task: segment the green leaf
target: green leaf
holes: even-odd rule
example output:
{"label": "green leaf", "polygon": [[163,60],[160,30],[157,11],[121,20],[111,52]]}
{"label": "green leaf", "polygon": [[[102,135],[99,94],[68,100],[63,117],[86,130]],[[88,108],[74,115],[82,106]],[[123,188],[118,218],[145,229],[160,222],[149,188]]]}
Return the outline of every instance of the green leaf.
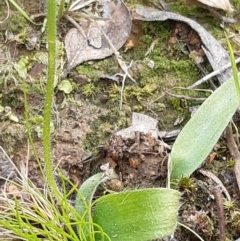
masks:
{"label": "green leaf", "polygon": [[93,197],[96,190],[98,186],[108,180],[114,179],[118,178],[118,176],[111,168],[110,170],[108,165],[103,165],[100,167],[107,167],[107,173],[98,173],[94,175],[89,178],[80,186],[78,195],[77,196],[75,204],[75,208],[77,212],[85,221],[85,222],[89,224],[85,227],[82,225],[78,226],[78,233],[80,237],[81,240],[85,240],[84,237],[87,236],[87,233],[94,234],[92,233],[93,227],[91,221],[92,217],[91,216],[91,206]]}
{"label": "green leaf", "polygon": [[81,215],[83,215],[86,209],[92,202],[93,196],[98,186],[103,183],[107,181],[107,180],[116,179],[119,177],[117,175],[113,170],[112,174],[104,176],[104,174],[102,173],[98,173],[92,176],[85,181],[84,182],[80,187],[79,190],[79,194],[76,199],[75,206],[76,211]]}
{"label": "green leaf", "polygon": [[238,98],[233,78],[223,84],[205,101],[183,129],[174,143],[171,154],[172,166],[171,180],[180,180],[182,176],[188,177],[200,166],[216,143],[229,122],[230,121],[238,106]]}
{"label": "green leaf", "polygon": [[22,58],[18,63],[14,64],[14,67],[16,71],[17,71],[19,76],[23,79],[25,79],[27,75],[27,66],[29,63],[28,58]]}
{"label": "green leaf", "polygon": [[71,81],[65,80],[61,81],[58,85],[58,89],[62,91],[66,94],[68,94],[72,92],[73,88],[70,82]]}
{"label": "green leaf", "polygon": [[[96,201],[96,205],[94,211],[93,221],[101,227],[105,233],[109,236],[111,240],[118,241],[146,241],[159,238],[162,238],[172,234],[176,228],[179,204],[180,194],[178,191],[165,188],[152,188],[154,189],[135,190],[103,196]],[[100,238],[97,234],[96,241],[100,240]]]}
{"label": "green leaf", "polygon": [[240,85],[238,76],[238,72],[235,59],[232,47],[226,33],[225,34],[226,38],[229,52],[230,56],[231,64],[232,68],[233,76],[234,81],[236,90],[237,92],[239,102],[240,104]]}

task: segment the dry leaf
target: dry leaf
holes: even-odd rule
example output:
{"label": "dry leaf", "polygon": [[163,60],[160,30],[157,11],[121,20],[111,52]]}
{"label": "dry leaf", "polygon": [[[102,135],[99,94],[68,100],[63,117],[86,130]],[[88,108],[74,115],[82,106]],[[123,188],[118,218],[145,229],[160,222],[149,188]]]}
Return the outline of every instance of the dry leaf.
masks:
{"label": "dry leaf", "polygon": [[139,159],[131,157],[130,159],[129,157],[129,163],[130,167],[134,168],[135,169],[139,166],[140,162]]}
{"label": "dry leaf", "polygon": [[132,23],[131,16],[127,7],[122,2],[118,2],[118,3],[113,10],[111,18],[109,20],[91,21],[87,19],[82,19],[81,26],[86,36],[84,37],[76,28],[70,29],[65,38],[65,46],[67,55],[68,63],[68,71],[85,61],[91,60],[102,59],[109,56],[113,54],[113,51],[102,33],[102,30],[106,34],[116,49],[117,50],[122,47],[128,38],[131,31],[131,27]]}
{"label": "dry leaf", "polygon": [[211,152],[213,153],[210,153],[208,157],[206,162],[209,164],[211,164],[214,160],[217,154],[216,152]]}
{"label": "dry leaf", "polygon": [[197,1],[202,3],[208,6],[224,10],[228,12],[230,12],[234,10],[232,6],[229,1],[230,0],[197,0]]}
{"label": "dry leaf", "polygon": [[152,136],[157,139],[158,136],[157,131],[157,125],[158,121],[155,119],[146,115],[139,113],[137,113],[133,112],[132,117],[132,125],[129,127],[119,131],[115,134],[121,136],[126,139],[129,138],[130,138],[134,139],[136,131],[137,132],[141,132],[147,134],[147,133],[151,133]]}

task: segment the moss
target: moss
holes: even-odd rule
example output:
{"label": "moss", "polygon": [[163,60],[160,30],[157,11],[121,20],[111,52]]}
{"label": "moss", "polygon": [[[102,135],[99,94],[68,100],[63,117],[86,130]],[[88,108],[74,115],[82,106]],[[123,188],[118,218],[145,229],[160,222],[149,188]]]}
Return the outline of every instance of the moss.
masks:
{"label": "moss", "polygon": [[76,69],[78,73],[82,75],[86,75],[88,78],[93,79],[94,79],[96,75],[94,75],[95,71],[95,70],[93,65],[90,65],[86,63],[85,64],[79,65]]}
{"label": "moss", "polygon": [[160,22],[162,21],[156,22],[158,21],[155,21],[151,22],[144,22],[142,28],[143,28],[143,32],[144,34],[153,38],[159,37],[160,39],[164,41],[169,39],[171,32],[171,23],[168,21]]}
{"label": "moss", "polygon": [[[17,11],[15,11],[8,19],[4,24],[0,24],[0,31],[8,29],[9,32],[18,33],[24,29],[28,24],[27,25],[27,20]],[[0,14],[2,20],[3,19],[7,16],[5,15]],[[0,13],[7,13],[4,11],[0,11]]]}
{"label": "moss", "polygon": [[107,75],[115,74],[119,72],[119,69],[118,64],[115,58],[116,57],[109,57],[109,58],[99,61],[94,61],[94,64],[90,61],[81,65],[80,65],[75,69],[77,70],[79,74],[85,75],[89,78],[94,81],[98,81],[101,76],[104,75],[109,74]]}
{"label": "moss", "polygon": [[145,34],[147,35],[142,36],[140,39],[141,41],[147,44],[151,44],[153,40],[153,38],[149,35]]}
{"label": "moss", "polygon": [[[220,39],[224,38],[224,31],[221,26],[221,21],[213,16],[210,12],[206,9],[201,8],[194,5],[189,4],[184,0],[178,0],[180,1],[175,1],[170,3],[169,5],[171,10],[184,16],[191,18],[199,23],[209,31],[215,38]],[[218,10],[220,14],[225,15],[225,13]],[[236,0],[236,2],[238,1],[240,0]]]}
{"label": "moss", "polygon": [[240,10],[240,0],[233,0],[233,3],[236,10]]}
{"label": "moss", "polygon": [[180,181],[178,185],[178,189],[181,190],[187,191],[193,193],[197,192],[196,191],[196,184],[194,180],[194,179],[186,177],[183,177]]}
{"label": "moss", "polygon": [[32,117],[29,119],[30,123],[32,123],[34,125],[38,125],[43,123],[43,116],[35,115],[37,116]]}
{"label": "moss", "polygon": [[179,111],[183,111],[183,108],[181,106],[181,100],[176,98],[172,98],[174,99],[171,99],[171,104],[172,102],[173,107]]}
{"label": "moss", "polygon": [[114,103],[119,102],[120,98],[121,87],[116,85],[117,84],[112,84],[109,88],[108,93],[109,99],[111,103]]}
{"label": "moss", "polygon": [[231,168],[235,166],[235,161],[232,159],[231,159],[227,161],[227,167]]}
{"label": "moss", "polygon": [[89,84],[85,84],[82,88],[82,91],[84,95],[84,96],[94,98],[98,91],[98,88],[93,84],[95,83],[87,83]]}
{"label": "moss", "polygon": [[30,83],[27,83],[27,91],[28,95],[44,96],[46,91],[45,89],[45,85],[46,83],[44,77],[39,77],[41,78],[37,79]]}

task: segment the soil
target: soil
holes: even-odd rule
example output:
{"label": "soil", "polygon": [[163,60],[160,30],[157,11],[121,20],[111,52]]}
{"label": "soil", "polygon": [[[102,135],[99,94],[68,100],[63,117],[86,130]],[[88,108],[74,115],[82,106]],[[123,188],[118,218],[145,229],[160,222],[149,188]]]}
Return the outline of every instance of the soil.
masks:
{"label": "soil", "polygon": [[[200,47],[200,40],[195,31],[187,28],[183,23],[174,23],[146,24],[135,20],[130,37],[121,51],[123,58],[136,60],[130,73],[140,81],[138,87],[131,82],[127,82],[122,111],[119,110],[119,86],[107,80],[98,79],[102,73],[106,74],[115,73],[118,68],[116,61],[113,56],[100,61],[84,63],[70,73],[69,78],[74,90],[68,95],[56,87],[52,117],[52,158],[54,165],[58,165],[66,176],[78,187],[90,176],[100,171],[99,166],[104,163],[108,163],[120,175],[120,181],[108,183],[110,189],[117,191],[127,189],[158,187],[165,187],[167,178],[167,159],[173,140],[161,142],[150,135],[136,132],[134,138],[125,139],[115,134],[118,130],[123,129],[131,125],[132,112],[140,112],[156,118],[159,123],[158,130],[165,131],[182,128],[190,117],[188,108],[200,102],[189,102],[168,96],[163,92],[177,86],[187,86],[201,77],[201,72],[209,68],[204,55]],[[1,122],[0,127],[0,144],[19,169],[21,161],[28,163],[28,177],[40,188],[44,186],[41,174],[35,158],[29,144],[25,126],[22,81],[14,66],[23,60],[29,77],[26,79],[28,107],[33,139],[39,157],[43,162],[42,135],[43,112],[46,74],[46,35],[41,33],[41,27],[31,25],[21,17],[17,27],[13,25],[17,24],[14,15],[18,14],[11,5],[11,11],[9,19],[0,27],[0,60],[5,69],[0,69],[0,79],[1,89],[0,104],[5,110],[0,113]],[[190,178],[183,179],[178,187],[182,194],[179,212],[179,221],[196,231],[204,240],[219,240],[219,223],[215,199],[213,194],[216,183],[208,176],[197,170]],[[225,209],[225,221],[228,240],[234,240],[240,237],[240,198],[235,176],[224,135],[216,145],[214,150],[201,168],[209,170],[220,178],[235,203],[234,209]],[[41,2],[28,0],[18,0],[18,4],[23,7],[29,15],[41,13],[44,9]],[[195,50],[203,59],[200,69],[186,56],[176,41],[175,36],[187,50]],[[174,237],[178,240],[199,240],[192,233],[178,226]],[[0,153],[0,176],[9,177],[13,169],[9,167],[3,154]],[[206,11],[202,16],[206,17],[202,22],[216,35],[220,35],[218,20],[214,20],[215,28],[208,24],[212,16]],[[58,38],[61,43],[71,25],[65,19],[58,24]],[[200,19],[199,9],[187,6],[183,1],[179,1],[179,10],[191,10],[187,16],[197,12],[196,18]],[[144,60],[144,54],[150,49],[148,40],[155,41],[157,46],[152,45],[152,55]],[[156,72],[145,65],[154,58]],[[7,115],[6,107],[10,107],[11,115]],[[99,189],[97,195],[103,195],[103,190]],[[61,52],[59,56],[66,59],[66,55]],[[0,7],[6,10],[4,4],[0,2]],[[166,1],[175,9],[175,4],[171,5],[172,1]],[[198,93],[196,97],[207,97]],[[35,20],[41,22],[44,18],[39,18]],[[167,61],[162,58],[168,54]],[[222,199],[226,201],[226,196],[222,195]],[[155,31],[160,31],[161,37]],[[57,68],[61,68],[60,62]],[[203,86],[209,88],[208,84]],[[146,87],[150,88],[148,93]],[[180,119],[184,121],[175,122]]]}

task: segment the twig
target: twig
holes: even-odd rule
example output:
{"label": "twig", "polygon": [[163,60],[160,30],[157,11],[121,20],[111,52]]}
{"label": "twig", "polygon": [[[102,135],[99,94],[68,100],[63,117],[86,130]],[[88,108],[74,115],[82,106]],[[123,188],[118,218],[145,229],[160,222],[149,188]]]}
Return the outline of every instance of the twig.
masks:
{"label": "twig", "polygon": [[231,201],[231,198],[227,190],[223,184],[220,179],[211,172],[207,170],[201,169],[197,170],[203,175],[206,176],[211,179],[219,186],[220,186],[226,197],[228,201]]}
{"label": "twig", "polygon": [[219,225],[219,240],[221,241],[225,241],[226,237],[225,223],[224,216],[223,202],[222,197],[221,190],[219,186],[216,186],[213,190],[213,196],[214,194],[217,210],[218,219]]}
{"label": "twig", "polygon": [[69,9],[69,11],[75,11],[80,9],[86,6],[91,4],[92,3],[96,1],[97,0],[89,0],[82,3],[81,4],[81,0],[76,0],[78,1],[73,2]]}
{"label": "twig", "polygon": [[[192,89],[201,84],[204,83],[213,77],[220,74],[222,72],[228,68],[231,67],[231,63],[230,63],[226,65],[225,65],[209,74],[205,76],[196,82],[192,85],[186,88],[188,89]],[[237,64],[238,63],[240,62],[240,58],[238,58],[235,60]]]}
{"label": "twig", "polygon": [[160,38],[156,38],[151,44],[146,53],[145,52],[145,57],[146,57],[153,51],[156,44],[158,43],[159,39]]}
{"label": "twig", "polygon": [[163,0],[159,0],[160,5],[161,5],[165,12],[166,11],[170,11],[170,9],[167,3]]}
{"label": "twig", "polygon": [[[123,61],[121,56],[114,46],[111,41],[105,33],[101,28],[99,28],[104,36],[108,42],[113,51],[113,53],[114,53],[119,65],[126,76],[125,78],[127,77],[133,81],[135,84],[136,82],[131,76],[128,72],[128,70],[132,65],[132,60],[129,66]],[[120,73],[119,75],[121,75]]]}
{"label": "twig", "polygon": [[120,67],[124,73],[124,74],[117,73],[119,74],[116,74],[123,77],[122,84],[122,86],[120,96],[120,111],[122,108],[123,98],[123,94],[125,83],[125,81],[127,77],[133,81],[135,84],[136,82],[129,73],[128,70],[128,69],[132,67],[132,65],[133,61],[132,60],[128,66],[124,61],[123,61],[121,56],[114,46],[111,41],[102,29],[99,26],[99,28],[112,49],[112,50],[114,53]]}
{"label": "twig", "polygon": [[[120,95],[120,111],[122,108],[123,98],[123,94],[125,83],[126,77],[129,75],[127,75],[128,73],[129,72],[122,74],[118,73],[115,75],[118,75],[122,77],[123,78],[122,81],[122,85]],[[131,61],[129,66],[127,66],[127,69],[132,67],[132,65],[133,61]]]}
{"label": "twig", "polygon": [[10,9],[9,5],[8,0],[5,0],[7,7],[7,14],[6,18],[2,21],[0,21],[0,24],[4,23],[9,17],[10,15]]}
{"label": "twig", "polygon": [[235,174],[237,182],[237,184],[240,192],[240,153],[238,149],[238,147],[235,141],[233,136],[232,129],[231,125],[227,125],[229,126],[226,129],[226,137],[229,150],[229,151],[235,162],[234,169]]}
{"label": "twig", "polygon": [[[111,48],[117,60],[120,67],[124,73],[125,74],[119,74],[121,73],[115,74],[122,77],[122,84],[120,100],[120,110],[122,109],[123,97],[123,92],[126,78],[129,77],[127,78],[131,79],[135,84],[136,82],[129,73],[128,70],[128,69],[132,67],[132,65],[133,61],[132,60],[128,66],[124,61],[123,61],[121,56],[114,46],[109,38],[106,34],[101,27],[98,26],[97,22],[90,18],[86,16],[85,17],[87,18],[91,21],[95,23],[101,31],[103,35],[107,41]],[[83,36],[86,40],[88,38],[80,26],[74,19],[67,15],[66,14],[65,18],[72,23]],[[69,71],[70,68],[72,63],[74,63],[74,62],[77,57],[80,50],[78,50],[78,52],[72,60],[65,72],[64,70],[63,76],[65,77]]]}
{"label": "twig", "polygon": [[231,18],[225,17],[219,14],[216,10],[209,6],[208,5],[208,10],[216,17],[223,21],[225,23],[233,24],[237,22],[236,20]]}
{"label": "twig", "polygon": [[171,96],[176,98],[183,99],[191,101],[204,101],[207,99],[205,98],[196,98],[188,96],[182,95],[170,94],[172,93],[166,92],[167,94]]}
{"label": "twig", "polygon": [[46,13],[37,13],[39,14],[34,14],[30,16],[31,20],[35,20],[36,18],[45,17],[46,17]]}
{"label": "twig", "polygon": [[87,37],[85,33],[78,23],[71,17],[68,15],[63,16],[66,18],[64,19],[66,19],[73,24],[82,35],[84,38],[88,38]]}
{"label": "twig", "polygon": [[[85,17],[89,19],[91,21],[95,23],[101,31],[103,35],[107,41],[111,48],[117,60],[120,67],[124,73],[124,75],[120,74],[116,74],[123,77],[123,78],[125,82],[126,77],[127,77],[133,81],[135,84],[136,82],[128,72],[128,69],[132,66],[132,62],[134,61],[131,61],[130,65],[128,65],[123,61],[121,56],[114,46],[109,38],[100,26],[98,26],[98,24],[95,20],[90,17],[89,17],[86,15]],[[77,27],[78,25],[78,30],[80,31],[84,31],[79,29],[81,29],[81,28],[78,23],[74,21],[74,20],[70,18],[72,23]],[[83,36],[85,37],[86,35],[84,34]]]}

